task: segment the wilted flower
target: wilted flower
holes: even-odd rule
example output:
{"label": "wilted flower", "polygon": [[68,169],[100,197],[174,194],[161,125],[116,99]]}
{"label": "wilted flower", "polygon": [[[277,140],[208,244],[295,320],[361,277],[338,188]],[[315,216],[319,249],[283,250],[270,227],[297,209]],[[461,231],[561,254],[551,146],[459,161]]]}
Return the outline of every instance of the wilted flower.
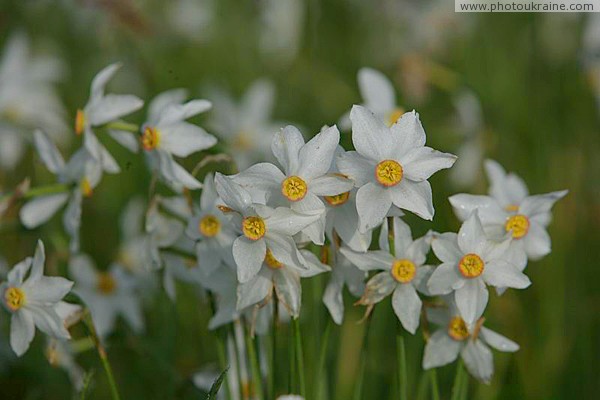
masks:
{"label": "wilted flower", "polygon": [[456,159],[454,155],[442,153],[425,146],[426,136],[416,112],[406,113],[390,128],[364,107],[356,105],[352,109],[350,116],[353,126],[352,138],[356,151],[350,151],[343,154],[338,158],[337,165],[340,171],[353,180],[358,188],[356,202],[360,223],[360,231],[364,232],[375,227],[381,223],[393,205],[412,212],[425,219],[431,220],[434,214],[431,187],[427,179],[434,173],[442,169],[451,167]]}
{"label": "wilted flower", "polygon": [[59,315],[57,308],[64,296],[70,292],[73,282],[61,277],[48,277],[43,275],[45,256],[43,242],[38,242],[33,260],[28,258],[18,264],[8,273],[7,280],[0,285],[0,291],[2,298],[2,304],[11,315],[10,346],[19,357],[25,353],[34,337],[36,327],[49,336],[61,339],[69,339],[70,335],[65,326],[63,318]]}

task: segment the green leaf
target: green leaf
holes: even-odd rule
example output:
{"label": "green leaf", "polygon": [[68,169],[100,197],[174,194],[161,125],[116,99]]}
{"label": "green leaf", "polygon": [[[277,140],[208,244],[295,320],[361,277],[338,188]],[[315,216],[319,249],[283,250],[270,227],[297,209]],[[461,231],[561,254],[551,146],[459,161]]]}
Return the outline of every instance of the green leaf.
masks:
{"label": "green leaf", "polygon": [[216,396],[223,382],[227,372],[229,370],[228,366],[225,370],[223,370],[213,383],[207,396],[206,400],[212,400],[216,399]]}

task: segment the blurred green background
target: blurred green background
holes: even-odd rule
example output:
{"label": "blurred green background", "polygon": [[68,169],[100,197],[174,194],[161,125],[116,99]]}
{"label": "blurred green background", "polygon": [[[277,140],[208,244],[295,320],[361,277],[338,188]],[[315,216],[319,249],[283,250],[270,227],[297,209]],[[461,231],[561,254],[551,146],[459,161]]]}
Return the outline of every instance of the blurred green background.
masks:
{"label": "blurred green background", "polygon": [[[395,83],[399,104],[419,112],[432,147],[456,153],[465,139],[453,100],[466,89],[479,100],[483,122],[474,139],[484,154],[523,177],[533,194],[568,188],[570,194],[556,205],[550,231],[554,252],[539,262],[530,262],[527,272],[534,284],[528,289],[491,297],[486,325],[521,344],[521,350],[513,355],[494,352],[496,373],[490,386],[470,382],[470,399],[593,399],[600,390],[600,272],[600,129],[597,96],[593,84],[594,62],[600,63],[600,42],[585,45],[586,30],[595,23],[590,14],[454,14],[452,2],[313,0],[298,3],[289,22],[285,13],[279,26],[267,27],[265,9],[274,5],[264,1],[218,0],[198,15],[207,25],[191,35],[181,32],[181,20],[171,21],[169,11],[177,1],[140,0],[22,1],[0,0],[0,47],[18,30],[28,33],[34,49],[60,56],[68,67],[66,79],[57,86],[71,120],[87,98],[91,78],[101,67],[118,60],[125,65],[111,86],[116,93],[133,93],[146,100],[166,89],[184,87],[200,98],[206,85],[219,85],[239,97],[255,79],[267,77],[278,87],[274,118],[299,124],[308,138],[326,124],[334,124],[352,104],[361,102],[355,73],[364,65],[381,70]],[[138,338],[122,323],[110,340],[108,349],[124,399],[155,399],[204,398],[188,378],[201,367],[216,362],[215,338],[205,329],[211,312],[208,303],[198,303],[193,289],[182,285],[176,305],[162,293],[146,307],[147,334]],[[116,221],[129,198],[135,193],[145,194],[150,180],[142,158],[105,141],[125,171],[118,176],[106,176],[94,196],[84,204],[82,246],[102,268],[115,258],[120,238]],[[44,357],[42,335],[38,333],[31,349],[20,359],[1,354],[0,399],[67,399],[72,393],[66,373],[49,365]],[[395,319],[388,300],[375,307],[365,385],[368,399],[393,399],[395,368]],[[332,398],[344,400],[352,397],[364,325],[356,324],[362,313],[348,297],[344,326],[333,328],[327,379]],[[66,271],[66,239],[58,219],[32,232],[19,226],[14,209],[0,225],[0,253],[11,265],[31,254],[38,236],[47,241],[50,271]],[[408,220],[415,232],[456,230],[459,225],[446,199],[455,192],[485,193],[488,187],[482,172],[469,187],[456,187],[445,170],[431,179],[437,215],[431,224],[409,215]],[[319,276],[304,283],[302,322],[308,367],[315,364],[327,314],[319,298],[328,277]],[[30,150],[15,171],[0,171],[0,187],[7,192],[28,175],[36,186],[52,179]],[[420,396],[422,340],[419,334],[407,340],[412,399]],[[96,370],[89,398],[105,399],[109,396],[104,374],[93,350],[77,358],[86,370]],[[448,398],[455,366],[440,369],[443,398]],[[277,49],[265,49],[264,38],[293,38]],[[287,356],[284,329],[279,349],[283,366]],[[1,314],[2,336],[8,337],[6,312]],[[143,122],[144,113],[139,111],[127,120]],[[285,389],[286,371],[281,372],[279,386]],[[192,168],[201,155],[185,161]],[[348,133],[342,137],[347,149],[351,142]],[[81,144],[73,134],[71,150]],[[315,382],[309,371],[309,388]]]}

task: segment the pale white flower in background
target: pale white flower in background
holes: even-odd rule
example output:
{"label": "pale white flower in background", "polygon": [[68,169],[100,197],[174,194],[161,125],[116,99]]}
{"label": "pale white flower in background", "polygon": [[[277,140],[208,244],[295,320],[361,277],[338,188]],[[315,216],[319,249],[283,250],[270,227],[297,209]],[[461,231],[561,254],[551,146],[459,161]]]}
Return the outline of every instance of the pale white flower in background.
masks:
{"label": "pale white flower in background", "polygon": [[318,196],[337,196],[350,190],[353,186],[353,182],[340,174],[329,172],[339,143],[339,132],[335,126],[323,130],[306,143],[299,130],[292,126],[288,126],[273,136],[272,147],[273,153],[283,168],[283,172],[275,165],[268,163],[262,163],[256,164],[232,177],[233,181],[252,193],[255,198],[264,199],[268,205],[286,205],[296,212],[318,216],[317,220],[302,230],[302,233],[309,237],[316,244],[324,244],[325,222],[325,204]]}
{"label": "pale white flower in background", "polygon": [[179,89],[169,91],[164,92],[155,97],[149,106],[147,121],[142,126],[142,145],[151,169],[157,171],[162,179],[166,181],[174,190],[181,191],[184,187],[190,189],[197,189],[201,187],[201,183],[174,160],[173,156],[186,157],[194,153],[210,148],[216,144],[217,139],[202,128],[185,120],[209,110],[213,106],[209,101],[200,99],[184,102],[186,92]]}
{"label": "pale white flower in background", "polygon": [[247,282],[258,273],[269,250],[276,259],[285,264],[299,265],[306,266],[306,261],[298,249],[292,237],[301,231],[320,217],[318,214],[308,215],[299,213],[285,207],[273,208],[253,202],[250,193],[227,177],[217,173],[215,179],[217,191],[226,207],[222,208],[232,217],[232,222],[240,234],[233,243],[233,254],[237,267],[237,272],[240,283]]}
{"label": "pale white flower in background", "polygon": [[21,221],[26,228],[33,229],[47,222],[58,210],[67,205],[66,209],[63,215],[63,226],[71,238],[70,245],[70,251],[74,253],[79,250],[79,230],[81,223],[81,211],[83,198],[92,196],[94,188],[99,184],[102,174],[102,170],[100,165],[85,148],[80,148],[66,164],[57,148],[45,134],[39,130],[34,133],[34,144],[41,159],[49,171],[57,176],[58,182],[69,186],[62,192],[38,196],[26,202],[22,207],[19,214]]}
{"label": "pale white flower in background", "polygon": [[106,67],[96,74],[91,83],[90,94],[89,98],[85,106],[77,111],[75,123],[75,131],[77,135],[84,134],[84,144],[86,148],[95,159],[101,164],[103,169],[109,173],[116,173],[120,172],[120,168],[116,161],[103,145],[100,142],[94,133],[92,128],[100,126],[117,120],[142,108],[144,101],[133,95],[105,94],[105,87],[121,67],[121,63],[115,63]]}
{"label": "pale white flower in background", "polygon": [[45,355],[50,365],[54,367],[63,369],[68,375],[70,380],[76,391],[80,391],[84,385],[84,377],[85,371],[75,362],[75,352],[72,346],[72,344],[66,341],[50,338],[47,343],[45,350]]}
{"label": "pale white flower in background", "polygon": [[297,395],[284,395],[278,397],[277,400],[304,400],[304,397]]}
{"label": "pale white flower in background", "polygon": [[177,0],[167,3],[166,17],[169,24],[175,32],[193,41],[204,42],[210,39],[213,34],[213,27],[215,16],[215,4],[214,0]]}
{"label": "pale white flower in background", "polygon": [[[396,93],[392,82],[382,73],[377,70],[365,67],[359,70],[357,77],[359,89],[363,102],[361,105],[368,109],[389,126],[393,125],[404,113],[404,109],[398,106],[396,100]],[[351,128],[350,114],[349,112],[340,118],[339,122],[341,129],[345,131]]]}
{"label": "pale white flower in background", "polygon": [[63,143],[67,140],[64,107],[53,85],[64,76],[64,67],[62,62],[57,58],[32,54],[29,41],[25,34],[19,32],[12,35],[6,43],[0,62],[0,168],[13,168],[21,158],[25,149],[26,139],[30,138],[30,133],[33,129],[42,128],[50,134],[54,140]]}
{"label": "pale white flower in background", "polygon": [[333,266],[330,279],[328,282],[323,294],[323,301],[335,323],[341,325],[343,321],[344,311],[343,289],[346,286],[351,295],[355,297],[360,297],[364,291],[367,273],[359,269],[340,253],[335,251],[335,245],[332,244],[331,249],[333,260]]}
{"label": "pale white flower in background", "polygon": [[432,243],[433,252],[443,263],[435,268],[427,284],[431,295],[443,295],[454,292],[454,298],[462,316],[468,322],[474,321],[481,316],[487,305],[489,293],[486,285],[523,289],[529,286],[531,282],[527,276],[523,274],[519,268],[506,260],[506,252],[512,240],[511,235],[506,235],[499,241],[494,241],[487,239],[476,209],[462,225],[458,234],[452,233],[435,234]]}
{"label": "pale white flower in background", "polygon": [[144,331],[144,322],[142,310],[137,291],[137,283],[133,276],[129,275],[119,264],[112,264],[107,271],[98,271],[90,257],[84,254],[80,254],[73,257],[69,263],[69,273],[75,280],[74,292],[81,298],[89,309],[98,335],[103,338],[113,331],[118,316],[122,316],[136,333]]}
{"label": "pale white flower in background", "polygon": [[155,197],[151,202],[146,214],[145,230],[146,234],[145,243],[146,248],[145,253],[147,255],[146,264],[146,268],[155,269],[161,268],[164,264],[161,255],[161,249],[167,248],[175,245],[182,235],[185,228],[183,223],[179,220],[165,215],[159,211],[159,207],[162,201],[160,197]]}
{"label": "pale white flower in background", "polygon": [[467,89],[464,89],[453,98],[453,101],[457,115],[459,132],[462,136],[461,143],[456,152],[458,159],[449,173],[450,181],[457,187],[472,187],[477,181],[480,175],[484,152],[483,143],[483,129],[484,129],[481,105],[475,93]]}
{"label": "pale white flower in background", "polygon": [[362,106],[354,105],[350,115],[352,122],[352,139],[356,151],[349,151],[339,156],[336,163],[341,173],[354,180],[355,186],[359,188],[356,197],[356,203],[360,223],[358,229],[362,232],[374,228],[380,224],[393,206],[410,211],[425,219],[431,220],[434,214],[431,187],[427,180],[433,173],[452,166],[456,159],[454,155],[440,152],[425,146],[426,136],[416,111],[405,113],[390,129],[371,112]]}
{"label": "pale white flower in background", "polygon": [[200,198],[199,208],[196,208],[193,216],[189,218],[186,233],[188,237],[196,242],[195,247],[198,263],[198,267],[203,270],[206,274],[210,274],[222,265],[227,264],[231,266],[235,266],[235,261],[233,260],[232,245],[237,235],[229,220],[217,206],[224,204],[216,192],[213,173],[208,173],[204,179],[202,191]]}
{"label": "pale white flower in background", "polygon": [[422,302],[416,290],[427,292],[423,289],[433,267],[424,265],[430,245],[430,234],[413,241],[412,234],[408,225],[398,218],[394,218],[394,247],[395,255],[390,254],[389,248],[387,224],[382,226],[379,244],[381,250],[369,251],[364,253],[356,252],[344,247],[340,249],[341,253],[362,271],[383,270],[370,278],[366,284],[365,291],[358,304],[372,306],[392,293],[392,305],[395,313],[405,329],[413,335],[419,325]]}
{"label": "pale white flower in background", "polygon": [[284,124],[271,121],[275,98],[275,86],[271,81],[264,79],[259,79],[250,86],[237,104],[230,95],[218,89],[211,89],[208,97],[214,103],[214,109],[211,113],[211,127],[225,143],[239,170],[247,168],[256,162],[260,162],[272,159],[271,148],[272,137]]}
{"label": "pale white flower in background", "polygon": [[527,188],[522,180],[514,174],[507,174],[499,164],[491,160],[487,160],[485,164],[490,182],[490,196],[463,194],[452,195],[449,199],[458,218],[463,221],[477,208],[485,233],[492,238],[499,238],[510,232],[513,238],[507,251],[506,258],[521,270],[525,268],[528,260],[538,260],[551,252],[551,240],[546,230],[551,220],[551,209],[555,203],[567,194],[566,190],[537,195],[529,195]]}
{"label": "pale white flower in background", "polygon": [[49,336],[61,339],[70,339],[70,334],[66,328],[63,320],[57,311],[57,307],[72,288],[73,282],[61,277],[49,277],[43,275],[45,259],[44,244],[38,240],[34,258],[28,258],[14,266],[7,276],[7,280],[0,285],[2,304],[11,315],[10,344],[17,356],[24,355],[34,337],[36,327]]}
{"label": "pale white flower in background", "polygon": [[285,66],[292,62],[296,57],[301,47],[301,43],[305,16],[305,2],[301,0],[265,0],[260,3],[261,8],[260,33],[260,49],[262,53],[267,59],[280,66]]}
{"label": "pale white flower in background", "polygon": [[284,264],[275,258],[270,250],[267,250],[263,265],[259,272],[248,281],[240,284],[237,290],[237,309],[241,310],[255,304],[261,303],[270,299],[274,291],[277,299],[283,304],[286,309],[293,318],[298,318],[300,313],[302,289],[299,279],[311,277],[330,270],[328,266],[321,263],[317,257],[311,252],[307,250],[300,250],[303,256],[306,261],[305,265]]}
{"label": "pale white flower in background", "polygon": [[494,372],[493,355],[489,347],[504,352],[516,352],[519,348],[518,344],[491,330],[482,326],[482,320],[469,322],[462,318],[460,312],[450,298],[447,307],[427,308],[426,315],[429,322],[441,327],[434,332],[426,343],[422,365],[424,369],[429,369],[443,366],[456,360],[460,354],[470,374],[484,383],[489,383]]}

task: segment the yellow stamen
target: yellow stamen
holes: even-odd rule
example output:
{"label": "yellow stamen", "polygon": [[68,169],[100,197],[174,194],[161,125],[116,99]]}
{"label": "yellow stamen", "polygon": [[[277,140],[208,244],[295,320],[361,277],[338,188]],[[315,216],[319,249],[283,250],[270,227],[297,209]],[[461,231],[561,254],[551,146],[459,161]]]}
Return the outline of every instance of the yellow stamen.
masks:
{"label": "yellow stamen", "polygon": [[283,267],[284,266],[280,261],[275,258],[270,249],[267,249],[267,250],[264,261],[267,266],[272,269],[279,269]]}
{"label": "yellow stamen", "polygon": [[301,178],[297,176],[290,176],[283,181],[281,187],[282,194],[290,201],[297,201],[302,200],[305,196],[307,192],[307,186],[305,181]]}
{"label": "yellow stamen", "polygon": [[391,269],[391,273],[395,280],[401,283],[407,283],[413,280],[416,274],[416,268],[415,264],[411,261],[407,259],[402,259],[398,260],[395,260],[393,264]]}
{"label": "yellow stamen", "polygon": [[141,139],[143,148],[147,151],[153,150],[159,146],[160,142],[160,131],[153,127],[145,127],[144,131]]}
{"label": "yellow stamen", "polygon": [[388,126],[391,126],[397,122],[405,112],[404,109],[400,108],[395,108],[394,110],[387,115],[386,121]]}
{"label": "yellow stamen", "polygon": [[480,276],[483,272],[485,264],[484,262],[477,254],[469,253],[462,257],[459,262],[458,267],[459,270],[462,275],[467,278],[474,278]]}
{"label": "yellow stamen", "polygon": [[80,185],[80,190],[84,197],[91,197],[93,193],[93,189],[88,179],[86,178],[85,178],[81,180]]}
{"label": "yellow stamen", "polygon": [[255,241],[261,239],[265,235],[266,231],[266,227],[263,219],[257,216],[251,216],[243,219],[242,224],[242,231],[245,236],[249,239]]}
{"label": "yellow stamen", "polygon": [[392,160],[385,160],[376,165],[375,172],[375,177],[378,182],[385,187],[389,187],[397,185],[402,179],[403,175],[403,169],[401,165],[396,161]]}
{"label": "yellow stamen", "polygon": [[100,293],[107,295],[113,293],[116,289],[117,283],[113,276],[109,272],[99,273],[98,277],[97,288]]}
{"label": "yellow stamen", "polygon": [[505,224],[505,228],[506,232],[512,231],[512,237],[515,239],[519,239],[526,235],[528,232],[530,224],[528,219],[526,216],[518,214],[508,218]]}
{"label": "yellow stamen", "polygon": [[344,204],[348,201],[350,194],[350,192],[347,192],[336,195],[330,196],[324,196],[325,201],[332,206],[338,206]]}
{"label": "yellow stamen", "polygon": [[234,212],[235,211],[231,208],[224,205],[217,205],[217,207],[221,212],[226,213]]}
{"label": "yellow stamen", "polygon": [[84,111],[80,109],[78,109],[76,113],[75,124],[75,133],[80,136],[83,132],[85,127],[86,119]]}
{"label": "yellow stamen", "polygon": [[457,341],[462,341],[468,338],[469,334],[465,321],[459,316],[454,316],[450,321],[448,325],[448,335],[453,339]]}
{"label": "yellow stamen", "polygon": [[216,216],[212,215],[207,215],[200,219],[199,226],[199,230],[204,236],[209,237],[214,237],[220,232],[221,226],[220,220]]}
{"label": "yellow stamen", "polygon": [[26,304],[26,297],[25,293],[21,288],[15,287],[10,287],[5,291],[4,296],[5,304],[9,310],[14,312],[18,310]]}

